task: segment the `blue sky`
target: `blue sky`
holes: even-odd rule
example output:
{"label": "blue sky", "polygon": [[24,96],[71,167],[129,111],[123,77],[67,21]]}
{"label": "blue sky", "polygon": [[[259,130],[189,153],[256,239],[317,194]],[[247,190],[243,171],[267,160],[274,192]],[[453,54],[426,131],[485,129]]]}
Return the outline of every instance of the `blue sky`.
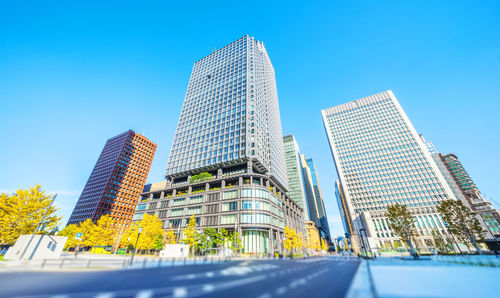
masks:
{"label": "blue sky", "polygon": [[233,1],[225,2],[205,1],[185,3],[109,1],[70,3],[66,1],[3,1],[0,11],[0,191],[11,191],[39,183],[48,191],[59,193],[57,204],[66,221],[107,139],[128,129],[141,133],[159,145],[147,180],[153,183],[162,179],[193,62],[247,33],[264,42],[275,68],[284,134],[294,133],[303,153],[315,160],[333,235],[342,233],[334,191],[335,170],[320,116],[321,109],[390,89],[394,92],[418,131],[432,141],[440,152],[457,154],[481,190],[491,199],[500,202],[499,111],[500,103],[500,1],[327,1],[323,2]]}

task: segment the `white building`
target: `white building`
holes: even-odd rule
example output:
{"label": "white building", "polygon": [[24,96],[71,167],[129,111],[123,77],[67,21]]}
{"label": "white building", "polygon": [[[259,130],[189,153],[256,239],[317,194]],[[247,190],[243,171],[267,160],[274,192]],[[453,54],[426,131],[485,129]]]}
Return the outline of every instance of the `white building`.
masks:
{"label": "white building", "polygon": [[166,177],[180,176],[193,170],[206,167],[208,169],[224,165],[242,163],[249,159],[254,160],[254,165],[269,173],[286,189],[287,181],[280,116],[274,70],[264,44],[253,37],[245,36],[198,61],[194,64],[177,127],[166,170]]}
{"label": "white building", "polygon": [[438,202],[448,199],[457,199],[439,170],[429,151],[398,102],[392,91],[387,91],[323,110],[322,112],[323,119],[340,182],[338,186],[342,208],[347,209],[344,213],[347,218],[343,218],[350,230],[353,245],[360,244],[360,235],[370,242],[371,248],[392,246],[397,239],[390,229],[385,213],[388,205],[397,203],[406,205],[415,216],[419,236],[416,241],[418,247],[431,246],[431,230],[436,229],[445,233],[445,227],[441,217],[436,208]]}

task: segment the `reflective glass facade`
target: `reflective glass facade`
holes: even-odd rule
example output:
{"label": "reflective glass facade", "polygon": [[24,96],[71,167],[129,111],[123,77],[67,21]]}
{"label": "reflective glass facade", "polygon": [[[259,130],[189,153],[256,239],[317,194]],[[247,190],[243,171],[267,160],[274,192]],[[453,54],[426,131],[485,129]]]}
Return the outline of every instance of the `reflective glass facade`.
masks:
{"label": "reflective glass facade", "polygon": [[256,40],[252,37],[245,36],[198,61],[194,64],[175,135],[166,170],[166,176],[179,175],[199,168],[217,166],[240,160],[251,159],[271,175],[286,188],[287,182],[279,109],[274,70],[263,43]]}

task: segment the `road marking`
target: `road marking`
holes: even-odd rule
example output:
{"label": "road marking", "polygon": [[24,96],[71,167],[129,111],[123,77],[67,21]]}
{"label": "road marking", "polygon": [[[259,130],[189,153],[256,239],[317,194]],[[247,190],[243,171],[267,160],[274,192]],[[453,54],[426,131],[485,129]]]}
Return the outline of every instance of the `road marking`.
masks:
{"label": "road marking", "polygon": [[186,288],[182,287],[177,287],[179,288],[174,288],[173,292],[173,296],[176,297],[183,297],[187,296],[188,291],[187,290]]}
{"label": "road marking", "polygon": [[214,273],[212,272],[206,272],[205,276],[206,274],[206,277],[213,277],[214,275]]}
{"label": "road marking", "polygon": [[95,298],[112,298],[114,295],[114,293],[110,292],[106,292],[104,293],[100,293],[95,296]]}
{"label": "road marking", "polygon": [[203,286],[203,290],[206,292],[210,292],[214,290],[215,288],[214,286],[210,284],[207,284]]}
{"label": "road marking", "polygon": [[149,298],[153,297],[153,292],[154,294],[153,290],[143,290],[139,291],[136,295],[135,298]]}
{"label": "road marking", "polygon": [[277,295],[281,295],[287,292],[287,288],[285,287],[281,287],[277,289],[276,292]]}
{"label": "road marking", "polygon": [[267,293],[264,294],[257,297],[258,298],[270,298],[273,296],[271,294]]}
{"label": "road marking", "polygon": [[64,295],[58,295],[50,296],[50,298],[69,298],[69,295],[62,294]]}

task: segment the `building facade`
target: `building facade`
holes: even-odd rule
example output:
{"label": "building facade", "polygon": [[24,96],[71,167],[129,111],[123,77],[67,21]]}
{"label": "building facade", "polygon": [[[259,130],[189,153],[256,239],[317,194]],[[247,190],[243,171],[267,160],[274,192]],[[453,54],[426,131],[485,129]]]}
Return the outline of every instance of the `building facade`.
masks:
{"label": "building facade", "polygon": [[[239,232],[242,238],[245,253],[270,253],[281,249],[284,227],[288,225],[303,233],[302,209],[286,194],[288,183],[274,70],[263,43],[249,36],[245,36],[194,63],[165,173],[166,181],[153,185],[142,194],[143,200],[138,206],[133,220],[140,220],[144,213],[155,214],[163,221],[165,230],[174,230],[181,240],[187,218],[193,215],[197,218],[197,230],[206,227],[223,228]],[[200,173],[209,174],[209,179],[201,182],[197,178]]]}
{"label": "building facade", "polygon": [[96,221],[103,215],[108,215],[115,221],[117,226],[126,226],[130,223],[140,195],[145,184],[156,149],[156,145],[141,135],[129,130],[112,138],[108,139],[70,217],[68,224],[77,224],[88,219]]}
{"label": "building facade", "polygon": [[455,154],[448,154],[444,155],[440,153],[434,156],[442,162],[445,174],[448,173],[451,178],[449,182],[450,185],[455,185],[455,191],[458,195],[463,197],[466,204],[481,217],[482,221],[489,233],[486,236],[486,238],[500,238],[500,212],[493,207],[489,201],[485,199],[472,179],[458,158]]}
{"label": "building facade", "polygon": [[293,200],[303,209],[304,213],[304,221],[310,220],[309,207],[307,202],[303,175],[300,154],[300,150],[298,145],[293,135],[288,135],[283,137],[285,156],[286,165],[287,169],[288,185],[288,194],[292,200]]}
{"label": "building facade", "polygon": [[437,204],[443,200],[456,198],[442,175],[424,143],[418,134],[391,90],[377,94],[323,110],[322,111],[323,120],[339,179],[337,187],[344,216],[353,247],[359,251],[359,247],[369,248],[394,247],[398,238],[391,230],[385,214],[387,206],[398,203],[406,205],[415,216],[418,235],[415,242],[417,246],[424,249],[432,245],[431,230],[436,229],[446,234],[445,226],[436,208]]}

